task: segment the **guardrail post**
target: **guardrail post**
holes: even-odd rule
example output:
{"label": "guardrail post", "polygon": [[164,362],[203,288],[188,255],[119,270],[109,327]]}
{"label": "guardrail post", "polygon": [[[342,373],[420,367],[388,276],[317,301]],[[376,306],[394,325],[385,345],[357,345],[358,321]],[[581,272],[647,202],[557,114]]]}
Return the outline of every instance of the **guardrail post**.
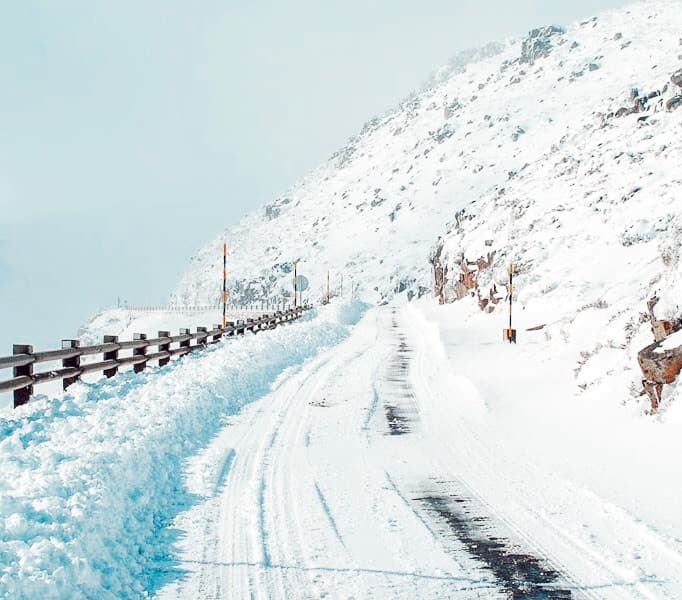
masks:
{"label": "guardrail post", "polygon": [[[190,329],[188,328],[180,328],[179,331],[180,335],[186,335],[190,334]],[[186,340],[179,343],[180,347],[182,347],[189,348],[191,340]]]}
{"label": "guardrail post", "polygon": [[[118,349],[117,349],[106,352],[103,353],[103,360],[118,360]],[[118,370],[117,366],[108,369],[104,369],[103,373],[105,377],[110,378],[116,375]],[[110,335],[104,335],[104,343],[118,343],[118,336]]]}
{"label": "guardrail post", "polygon": [[[33,393],[33,385],[28,386],[20,389],[14,390],[13,395],[13,400],[14,408],[27,403]],[[24,376],[33,377],[33,363],[30,364],[13,368],[13,376],[15,377]],[[13,347],[13,354],[33,354],[33,349],[32,345],[19,345],[15,344]]]}
{"label": "guardrail post", "polygon": [[[166,343],[162,343],[158,345],[158,351],[161,352],[165,351],[169,351],[171,343],[170,342]],[[170,362],[170,356],[165,358],[160,358],[158,363],[160,367],[164,366]],[[170,337],[170,331],[158,331],[158,337]]]}
{"label": "guardrail post", "polygon": [[[228,328],[233,327],[235,326],[235,322],[231,321],[227,321],[226,324],[226,325]],[[235,331],[233,330],[227,334],[228,338],[229,336],[233,336],[235,335]]]}
{"label": "guardrail post", "polygon": [[214,343],[219,342],[223,334],[222,327],[222,325],[213,324],[213,330],[220,330],[220,332],[212,336],[212,342]]}
{"label": "guardrail post", "polygon": [[[147,346],[142,347],[133,349],[133,356],[142,356],[146,355],[147,351]],[[146,366],[146,361],[139,363],[133,365],[134,372],[138,373],[144,370]],[[133,333],[133,340],[146,340],[148,335],[139,333]]]}
{"label": "guardrail post", "polygon": [[207,327],[203,327],[199,326],[198,328],[197,326],[197,333],[203,333],[207,335],[197,337],[197,344],[204,347],[207,345],[207,337],[208,339],[207,331],[208,331]]}
{"label": "guardrail post", "polygon": [[239,335],[244,335],[246,330],[246,328],[244,325],[244,321],[242,320],[237,320],[236,325],[237,323],[237,328],[236,333]]}
{"label": "guardrail post", "polygon": [[247,329],[248,329],[252,332],[254,332],[254,327],[253,322],[254,324],[254,319],[252,318],[247,318],[247,320],[246,320],[248,325]]}
{"label": "guardrail post", "polygon": [[[69,367],[80,367],[80,355],[74,357],[68,358],[62,360],[62,367],[66,368]],[[80,340],[76,339],[63,339],[61,342],[62,349],[79,348],[80,344]],[[78,376],[73,377],[67,377],[62,380],[63,390],[66,390],[68,386],[74,383],[78,380]]]}

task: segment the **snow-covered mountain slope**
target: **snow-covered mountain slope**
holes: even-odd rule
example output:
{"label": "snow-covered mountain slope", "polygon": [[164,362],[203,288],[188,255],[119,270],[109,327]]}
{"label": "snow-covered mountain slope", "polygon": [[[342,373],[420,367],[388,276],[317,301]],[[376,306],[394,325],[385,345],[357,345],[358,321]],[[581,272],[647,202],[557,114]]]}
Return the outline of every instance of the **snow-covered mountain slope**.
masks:
{"label": "snow-covered mountain slope", "polygon": [[[426,257],[438,236],[446,234],[458,211],[494,214],[501,223],[511,218],[510,204],[527,213],[529,221],[546,228],[559,202],[576,208],[582,230],[600,226],[606,216],[596,199],[626,204],[630,213],[649,220],[649,225],[633,221],[628,234],[621,222],[613,224],[614,235],[633,239],[659,236],[663,225],[650,212],[648,198],[662,194],[661,205],[671,207],[677,172],[681,110],[666,112],[665,105],[679,90],[669,78],[681,66],[682,9],[678,2],[642,2],[562,29],[555,27],[534,30],[527,38],[491,45],[480,51],[465,53],[435,75],[428,86],[385,116],[372,120],[328,161],[281,196],[199,250],[173,296],[178,303],[208,303],[219,298],[222,239],[230,244],[229,272],[234,296],[249,299],[273,296],[291,288],[292,261],[300,259],[300,270],[311,279],[311,296],[320,297],[326,285],[326,270],[332,271],[332,288],[339,289],[343,273],[347,292],[351,276],[365,299],[381,302],[404,290],[411,296],[432,288],[432,273]],[[638,121],[640,114],[616,118],[607,115],[634,104],[630,97],[633,87],[645,94],[662,91],[646,102],[648,121]],[[518,240],[516,255],[527,245],[550,242],[533,234]],[[502,232],[496,224],[495,246],[500,254]],[[568,236],[574,225],[566,220],[564,230]],[[569,186],[571,173],[580,188]],[[561,174],[564,183],[552,181]]]}
{"label": "snow-covered mountain slope", "polygon": [[[477,53],[470,53],[436,73],[428,87],[385,116],[371,121],[343,149],[281,197],[205,246],[193,259],[173,298],[183,304],[216,300],[223,237],[231,243],[230,269],[236,297],[258,298],[290,289],[292,260],[300,260],[299,271],[311,277],[313,298],[322,296],[328,268],[332,274],[332,287],[338,291],[341,273],[354,280],[365,300],[382,303],[403,292],[409,298],[434,291],[446,303],[463,296],[491,299],[488,289],[497,283],[497,297],[504,297],[508,261],[515,261],[520,324],[546,326],[534,335],[569,343],[574,353],[577,389],[622,399],[637,396],[642,385],[635,353],[653,340],[645,317],[647,300],[656,292],[662,299],[656,309],[659,317],[678,317],[681,286],[679,251],[682,234],[682,37],[682,2],[661,1],[640,3],[562,28],[554,26],[533,30],[526,38],[491,45]],[[473,277],[480,291],[461,288],[463,258],[485,269]],[[506,306],[489,304],[486,308],[497,313],[500,328]]]}

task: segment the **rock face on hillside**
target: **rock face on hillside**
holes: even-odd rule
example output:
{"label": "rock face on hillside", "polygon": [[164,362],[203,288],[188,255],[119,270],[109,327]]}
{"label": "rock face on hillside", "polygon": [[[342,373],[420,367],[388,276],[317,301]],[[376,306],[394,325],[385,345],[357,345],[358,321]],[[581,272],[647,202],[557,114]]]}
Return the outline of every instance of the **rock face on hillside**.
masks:
{"label": "rock face on hillside", "polygon": [[[481,310],[490,313],[505,296],[499,291],[496,283],[481,286],[481,280],[494,263],[495,251],[490,249],[485,256],[481,256],[473,260],[469,259],[462,254],[457,261],[450,264],[444,264],[442,254],[444,242],[440,239],[430,254],[429,261],[433,267],[434,279],[434,293],[440,304],[444,304],[470,297],[475,298]],[[500,286],[503,290],[505,286]]]}
{"label": "rock face on hillside", "polygon": [[[682,286],[680,251],[682,244],[682,207],[677,196],[682,177],[672,158],[681,151],[682,120],[674,113],[679,75],[673,70],[634,88],[623,87],[621,97],[613,96],[611,106],[625,100],[632,104],[594,113],[594,120],[556,140],[541,158],[509,172],[505,181],[453,216],[446,235],[441,235],[431,256],[435,296],[444,304],[473,297],[482,310],[494,312],[505,285],[505,266],[510,260],[522,262],[516,289],[521,311],[533,323],[550,323],[540,328],[545,339],[558,336],[571,343],[572,324],[591,321],[598,325],[581,329],[581,348],[576,357],[576,379],[580,390],[597,389],[615,370],[602,371],[596,366],[608,355],[610,361],[619,359],[623,396],[633,397],[639,381],[626,373],[640,366],[644,376],[643,387],[650,400],[650,413],[658,410],[663,386],[674,381],[680,369],[682,349],[659,350],[667,338],[682,326],[676,318]],[[652,290],[661,288],[667,315],[655,318],[652,304],[644,321],[636,308]],[[495,240],[496,250],[488,261],[483,250],[488,238]],[[645,323],[649,321],[656,343],[647,342]],[[557,59],[552,53],[544,61]]]}
{"label": "rock face on hillside", "polygon": [[547,57],[551,53],[553,39],[557,36],[565,32],[562,28],[555,26],[548,26],[534,29],[529,33],[527,38],[522,41],[521,54],[520,62],[532,65],[540,58]]}
{"label": "rock face on hillside", "polygon": [[682,369],[682,317],[674,320],[658,319],[654,313],[654,309],[659,300],[656,295],[647,302],[650,324],[655,341],[638,352],[638,360],[643,376],[643,390],[649,398],[651,405],[651,413],[655,413],[658,409],[662,397],[663,385],[673,383]]}

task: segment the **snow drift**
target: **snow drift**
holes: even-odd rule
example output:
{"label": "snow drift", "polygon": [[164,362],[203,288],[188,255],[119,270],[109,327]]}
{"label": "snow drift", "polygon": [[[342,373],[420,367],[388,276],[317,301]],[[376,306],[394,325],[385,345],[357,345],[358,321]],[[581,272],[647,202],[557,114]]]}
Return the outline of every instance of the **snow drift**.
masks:
{"label": "snow drift", "polygon": [[137,375],[130,372],[93,384],[77,383],[57,397],[38,399],[0,419],[0,455],[3,468],[0,495],[0,596],[18,598],[138,597],[154,586],[156,562],[168,551],[168,540],[159,534],[177,512],[193,502],[184,487],[180,468],[185,458],[207,444],[224,423],[224,419],[244,405],[263,396],[283,370],[299,363],[343,339],[364,310],[361,305],[324,311],[319,318],[281,327],[268,333],[227,340],[202,353]]}

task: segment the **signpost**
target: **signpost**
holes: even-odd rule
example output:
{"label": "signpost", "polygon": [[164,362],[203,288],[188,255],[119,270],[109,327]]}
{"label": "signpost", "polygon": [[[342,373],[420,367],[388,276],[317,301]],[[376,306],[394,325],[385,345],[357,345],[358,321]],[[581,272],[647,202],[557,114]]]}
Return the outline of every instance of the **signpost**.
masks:
{"label": "signpost", "polygon": [[[307,278],[302,275],[296,275],[294,281],[295,299],[298,293],[298,297],[299,304],[302,304],[302,292],[306,291],[309,286],[309,282]],[[296,305],[296,299],[295,301],[295,307]]]}

